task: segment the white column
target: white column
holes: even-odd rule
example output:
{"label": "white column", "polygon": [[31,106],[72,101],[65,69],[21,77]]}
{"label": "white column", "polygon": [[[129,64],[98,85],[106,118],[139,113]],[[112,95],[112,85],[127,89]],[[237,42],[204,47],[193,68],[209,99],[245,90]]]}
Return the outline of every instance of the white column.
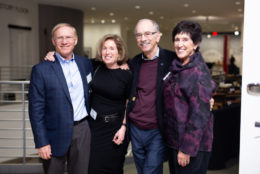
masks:
{"label": "white column", "polygon": [[[255,122],[260,122],[260,96],[248,94],[247,89],[247,85],[250,83],[260,83],[260,55],[259,51],[260,47],[260,19],[259,21],[260,13],[259,7],[260,5],[260,0],[245,0],[244,19],[243,42],[243,58],[242,87],[242,92],[241,115],[241,123],[240,146],[240,155],[239,174],[260,174],[260,128],[255,127]],[[232,129],[232,125],[230,125],[230,129]]]}

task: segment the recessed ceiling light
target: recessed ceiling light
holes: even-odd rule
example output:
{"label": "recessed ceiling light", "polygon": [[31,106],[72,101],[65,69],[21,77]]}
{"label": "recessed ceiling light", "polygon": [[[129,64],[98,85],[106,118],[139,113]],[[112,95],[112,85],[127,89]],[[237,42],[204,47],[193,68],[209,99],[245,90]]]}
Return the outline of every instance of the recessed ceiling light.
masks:
{"label": "recessed ceiling light", "polygon": [[158,17],[162,20],[164,19],[164,16],[162,16]]}
{"label": "recessed ceiling light", "polygon": [[106,22],[103,18],[101,21],[102,25],[103,24]]}
{"label": "recessed ceiling light", "polygon": [[141,8],[140,5],[136,5],[135,8],[136,9],[140,9]]}
{"label": "recessed ceiling light", "polygon": [[124,17],[124,20],[128,20],[128,17]]}
{"label": "recessed ceiling light", "polygon": [[207,38],[211,38],[211,34],[209,34],[208,33]]}
{"label": "recessed ceiling light", "polygon": [[96,10],[96,7],[91,7],[91,10],[94,11]]}
{"label": "recessed ceiling light", "polygon": [[110,16],[114,16],[114,13],[112,12],[109,13]]}
{"label": "recessed ceiling light", "polygon": [[186,7],[189,7],[189,5],[190,4],[186,3],[185,2],[184,7],[188,8]]}
{"label": "recessed ceiling light", "polygon": [[242,3],[240,1],[236,1],[235,3],[236,5],[240,5]]}
{"label": "recessed ceiling light", "polygon": [[234,35],[238,36],[239,35],[239,31],[235,31],[234,34]]}
{"label": "recessed ceiling light", "polygon": [[91,21],[92,24],[96,23],[95,22],[94,18],[92,18]]}
{"label": "recessed ceiling light", "polygon": [[111,20],[112,23],[116,23],[116,20],[114,19]]}
{"label": "recessed ceiling light", "polygon": [[236,10],[239,12],[242,12],[242,9],[240,8]]}
{"label": "recessed ceiling light", "polygon": [[151,11],[150,10],[149,15],[154,15],[154,13],[155,12]]}
{"label": "recessed ceiling light", "polygon": [[196,10],[192,10],[193,15],[195,12],[196,14]]}

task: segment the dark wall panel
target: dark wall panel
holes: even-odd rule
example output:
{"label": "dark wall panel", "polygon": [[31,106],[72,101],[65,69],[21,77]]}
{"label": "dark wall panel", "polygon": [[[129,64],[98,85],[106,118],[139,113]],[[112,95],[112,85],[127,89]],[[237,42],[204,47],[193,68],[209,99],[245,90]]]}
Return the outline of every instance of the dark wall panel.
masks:
{"label": "dark wall panel", "polygon": [[77,31],[79,39],[77,46],[76,46],[74,51],[76,54],[83,55],[83,12],[79,10],[68,8],[56,6],[44,5],[40,4],[39,7],[39,48],[40,56],[39,60],[42,60],[46,53],[51,50],[55,50],[51,42],[51,31],[54,26],[59,23],[69,23],[75,27]]}

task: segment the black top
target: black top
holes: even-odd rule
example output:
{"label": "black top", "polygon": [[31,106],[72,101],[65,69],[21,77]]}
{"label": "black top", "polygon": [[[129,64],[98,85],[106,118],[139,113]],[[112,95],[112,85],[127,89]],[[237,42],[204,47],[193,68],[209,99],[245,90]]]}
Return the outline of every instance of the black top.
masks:
{"label": "black top", "polygon": [[117,112],[121,112],[125,110],[125,106],[126,100],[128,97],[132,78],[130,77],[132,76],[130,71],[126,70],[121,70],[120,68],[116,69],[109,69],[104,65],[100,65],[96,70],[94,74],[93,79],[91,83],[92,95],[92,108],[99,114],[109,114]]}

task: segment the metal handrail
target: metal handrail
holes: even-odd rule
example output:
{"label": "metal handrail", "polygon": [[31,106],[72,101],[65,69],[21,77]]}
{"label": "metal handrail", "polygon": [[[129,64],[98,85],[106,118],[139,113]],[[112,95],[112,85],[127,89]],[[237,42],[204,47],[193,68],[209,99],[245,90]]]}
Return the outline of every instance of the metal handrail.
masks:
{"label": "metal handrail", "polygon": [[[0,131],[6,131],[11,132],[18,131],[22,131],[22,136],[9,137],[5,136],[4,137],[0,137],[0,140],[12,140],[10,141],[18,140],[22,140],[22,146],[16,145],[13,146],[5,145],[0,146],[0,149],[10,151],[14,149],[22,149],[22,155],[5,154],[3,155],[0,154],[0,159],[3,158],[17,158],[22,157],[23,164],[26,164],[26,158],[31,157],[37,157],[37,155],[27,154],[27,149],[34,149],[34,147],[32,146],[27,146],[27,141],[32,141],[34,137],[28,136],[27,138],[27,134],[30,130],[31,133],[31,128],[27,126],[26,128],[26,122],[30,121],[29,120],[29,119],[25,117],[28,112],[26,105],[29,101],[25,98],[28,93],[28,87],[25,85],[29,85],[30,81],[0,81],[0,93],[1,95],[6,94],[12,94],[16,98],[9,101],[9,100],[4,98],[0,98],[0,103],[2,108],[0,108],[0,123],[8,124],[7,123],[7,122],[14,123],[18,122],[17,123],[21,122],[22,123],[22,127],[7,127],[9,128],[2,127],[1,126]],[[17,115],[17,113],[21,113],[21,116],[17,118],[10,118],[11,113],[13,113]],[[3,118],[1,117],[1,113],[2,113],[8,114],[8,118]],[[18,95],[22,95],[20,99],[16,99],[17,94]],[[5,86],[6,84],[8,89],[4,89],[4,84]],[[13,104],[16,108],[18,106],[21,108],[17,108],[13,109]],[[3,108],[3,106],[10,106],[12,107],[7,107]],[[17,85],[20,89],[21,90],[17,90]]]}

